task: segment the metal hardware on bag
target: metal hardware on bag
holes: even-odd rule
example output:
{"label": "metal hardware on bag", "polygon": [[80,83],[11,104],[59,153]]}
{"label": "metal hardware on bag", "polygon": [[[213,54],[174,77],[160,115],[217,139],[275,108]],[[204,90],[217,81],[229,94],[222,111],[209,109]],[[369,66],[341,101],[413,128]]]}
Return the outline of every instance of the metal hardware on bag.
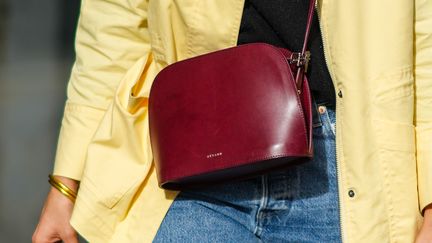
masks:
{"label": "metal hardware on bag", "polygon": [[303,54],[298,52],[296,53],[292,53],[291,57],[288,60],[290,65],[291,64],[296,64],[297,67],[301,67],[303,66],[305,70],[304,72],[306,73],[308,68],[308,66],[310,59],[310,55],[311,57],[310,51],[307,51]]}

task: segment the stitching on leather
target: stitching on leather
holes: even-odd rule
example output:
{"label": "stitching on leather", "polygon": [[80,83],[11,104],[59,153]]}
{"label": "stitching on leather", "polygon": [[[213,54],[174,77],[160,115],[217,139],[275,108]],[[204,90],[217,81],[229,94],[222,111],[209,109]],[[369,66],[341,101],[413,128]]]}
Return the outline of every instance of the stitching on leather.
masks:
{"label": "stitching on leather", "polygon": [[[288,62],[285,56],[280,49],[277,48],[271,45],[267,45],[269,46],[273,49],[279,52],[283,57],[282,59],[285,64],[287,65],[285,71],[289,76],[291,73],[292,80],[294,80],[294,77]],[[299,95],[296,95],[297,103],[299,109],[300,115],[305,122],[309,122],[307,121],[306,121],[304,113],[303,114],[303,109],[300,104],[301,104],[301,101]],[[303,126],[304,130],[304,133],[307,141],[309,140],[306,126]],[[298,90],[297,89],[296,85],[292,82],[290,82],[291,84],[294,88],[294,90]],[[307,147],[310,144],[306,144]]]}

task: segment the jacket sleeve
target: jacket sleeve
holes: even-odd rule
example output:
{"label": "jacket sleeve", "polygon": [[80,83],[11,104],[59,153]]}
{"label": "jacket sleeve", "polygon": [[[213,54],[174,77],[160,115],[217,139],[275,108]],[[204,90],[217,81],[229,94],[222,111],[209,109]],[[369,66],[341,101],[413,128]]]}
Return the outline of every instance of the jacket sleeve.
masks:
{"label": "jacket sleeve", "polygon": [[420,209],[423,213],[425,207],[432,203],[432,1],[428,0],[416,0],[415,13],[415,102],[415,117],[416,135],[417,157],[418,185]]}
{"label": "jacket sleeve", "polygon": [[67,96],[57,149],[54,170],[53,174],[80,180],[82,175],[88,145],[98,125],[114,96],[115,90],[122,77],[131,66],[141,57],[149,53],[150,49],[149,33],[147,27],[147,0],[83,0],[82,3],[75,42],[76,58],[68,85]]}

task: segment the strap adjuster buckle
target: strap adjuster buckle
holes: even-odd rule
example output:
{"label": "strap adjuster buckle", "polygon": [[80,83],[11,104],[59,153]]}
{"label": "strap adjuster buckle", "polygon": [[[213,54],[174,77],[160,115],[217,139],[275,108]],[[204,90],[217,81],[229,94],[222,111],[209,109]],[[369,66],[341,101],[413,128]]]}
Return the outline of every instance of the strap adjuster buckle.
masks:
{"label": "strap adjuster buckle", "polygon": [[299,52],[293,53],[292,53],[290,58],[288,58],[289,65],[290,64],[296,64],[297,67],[304,67],[304,72],[306,73],[308,69],[308,65],[310,60],[310,55],[311,57],[310,51],[307,51],[303,54]]}

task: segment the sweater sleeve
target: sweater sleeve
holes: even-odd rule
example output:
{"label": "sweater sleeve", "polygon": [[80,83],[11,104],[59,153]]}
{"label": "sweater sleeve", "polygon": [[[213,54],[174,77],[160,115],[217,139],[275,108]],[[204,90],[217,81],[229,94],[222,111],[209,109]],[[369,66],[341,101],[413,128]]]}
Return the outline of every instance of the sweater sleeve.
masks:
{"label": "sweater sleeve", "polygon": [[420,210],[423,212],[426,206],[432,203],[432,1],[428,0],[416,0],[415,39],[415,115],[417,154],[418,186],[420,206]]}
{"label": "sweater sleeve", "polygon": [[68,85],[67,96],[57,149],[53,174],[63,176],[77,180],[81,179],[83,171],[87,148],[106,110],[113,99],[118,83],[129,68],[141,57],[150,52],[150,43],[147,25],[147,0],[83,0],[81,7],[75,43],[76,53],[76,58]]}

